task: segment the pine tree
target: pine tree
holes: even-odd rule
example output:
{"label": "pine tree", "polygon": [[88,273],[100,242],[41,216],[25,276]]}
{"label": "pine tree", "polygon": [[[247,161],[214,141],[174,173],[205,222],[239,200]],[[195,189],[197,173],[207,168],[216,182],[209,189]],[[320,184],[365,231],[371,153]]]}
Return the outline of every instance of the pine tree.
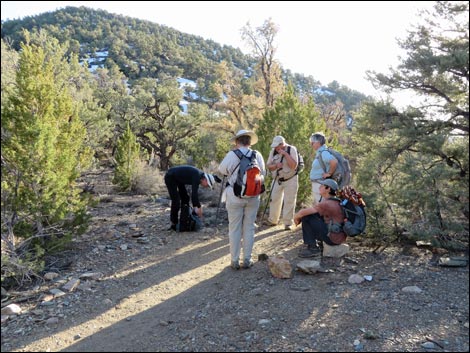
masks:
{"label": "pine tree", "polygon": [[2,221],[6,226],[2,231],[2,240],[5,236],[13,255],[15,246],[20,247],[22,243],[16,242],[15,237],[23,239],[35,238],[27,248],[34,243],[38,250],[37,255],[58,239],[54,236],[69,234],[70,228],[81,224],[87,206],[75,184],[82,166],[88,163],[90,155],[83,145],[86,131],[76,112],[76,107],[67,87],[66,72],[69,64],[63,57],[63,49],[54,40],[41,47],[28,43],[22,45],[16,76],[16,87],[2,104]]}
{"label": "pine tree", "polygon": [[257,131],[259,137],[259,141],[256,147],[262,152],[263,157],[267,160],[271,149],[270,145],[274,136],[281,135],[286,139],[287,144],[295,145],[304,158],[305,168],[304,172],[299,175],[299,189],[297,197],[297,202],[300,206],[311,194],[311,188],[309,178],[310,167],[313,160],[313,153],[309,143],[309,138],[312,132],[319,131],[325,131],[326,125],[321,121],[318,113],[315,108],[314,104],[311,100],[306,103],[302,103],[299,98],[295,95],[293,87],[289,85],[285,92],[276,102],[274,108],[266,111]]}
{"label": "pine tree", "polygon": [[425,23],[410,32],[406,40],[400,41],[400,45],[408,54],[390,74],[369,73],[371,80],[386,91],[410,91],[422,97],[422,102],[403,110],[398,109],[389,102],[366,104],[357,118],[357,130],[353,130],[356,142],[356,153],[361,170],[356,174],[369,201],[369,214],[376,218],[369,228],[371,234],[399,237],[405,234],[416,239],[432,240],[437,245],[443,245],[450,239],[464,239],[468,244],[469,142],[469,6],[468,2],[436,2],[433,12],[426,15]]}
{"label": "pine tree", "polygon": [[126,191],[131,190],[135,187],[135,182],[137,174],[137,163],[139,159],[139,145],[136,141],[136,136],[132,131],[128,122],[127,128],[123,135],[119,139],[117,143],[117,149],[115,158],[116,160],[116,167],[113,182],[119,185],[121,189]]}

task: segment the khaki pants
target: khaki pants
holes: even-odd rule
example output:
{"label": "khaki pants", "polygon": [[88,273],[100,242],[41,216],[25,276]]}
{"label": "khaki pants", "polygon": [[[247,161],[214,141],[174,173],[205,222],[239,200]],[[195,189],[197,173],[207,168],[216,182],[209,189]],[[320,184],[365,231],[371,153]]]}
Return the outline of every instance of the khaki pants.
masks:
{"label": "khaki pants", "polygon": [[298,175],[297,175],[288,180],[280,183],[276,179],[271,195],[269,214],[268,221],[274,224],[278,224],[281,214],[282,209],[282,221],[285,226],[288,226],[294,224],[293,219],[295,212],[296,201],[298,189]]}
{"label": "khaki pants", "polygon": [[252,250],[254,245],[255,227],[255,223],[260,201],[260,197],[243,199],[234,195],[233,188],[230,186],[226,188],[226,208],[228,213],[229,225],[229,237],[231,261],[238,263],[240,255],[241,249],[243,246],[243,260],[250,260],[252,255]]}

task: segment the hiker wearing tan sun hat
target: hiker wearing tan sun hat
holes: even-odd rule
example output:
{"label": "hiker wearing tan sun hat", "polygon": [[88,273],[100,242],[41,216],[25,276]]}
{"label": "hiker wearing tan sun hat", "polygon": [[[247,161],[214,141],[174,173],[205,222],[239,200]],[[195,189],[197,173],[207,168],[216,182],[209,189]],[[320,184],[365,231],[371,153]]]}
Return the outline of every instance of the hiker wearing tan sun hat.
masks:
{"label": "hiker wearing tan sun hat", "polygon": [[263,156],[259,152],[251,149],[251,146],[255,144],[258,140],[257,135],[252,131],[242,129],[238,131],[232,140],[236,144],[235,149],[227,153],[225,157],[219,166],[219,171],[224,175],[228,177],[228,185],[225,190],[226,207],[229,221],[229,238],[231,261],[230,267],[235,270],[240,269],[240,258],[242,248],[243,250],[243,257],[242,268],[250,268],[253,264],[251,257],[254,244],[255,226],[255,222],[260,202],[260,196],[244,197],[236,191],[238,172],[241,168],[242,164],[242,160],[251,160],[257,164],[260,173],[264,180],[265,170],[265,166]]}
{"label": "hiker wearing tan sun hat", "polygon": [[280,217],[284,225],[285,230],[291,230],[295,228],[294,217],[298,187],[298,177],[296,169],[299,162],[296,147],[291,145],[287,144],[283,136],[275,136],[271,145],[271,149],[267,162],[267,168],[272,172],[273,182],[270,193],[271,197],[269,207],[269,216],[266,224],[272,226],[276,225],[279,221]]}
{"label": "hiker wearing tan sun hat", "polygon": [[[213,189],[215,182],[220,182],[220,179],[216,180],[214,175],[204,172],[193,166],[187,165],[182,165],[170,168],[165,175],[164,179],[171,199],[171,205],[170,218],[171,224],[169,230],[176,230],[176,226],[178,223],[178,213],[182,204],[184,205],[189,204],[191,200],[196,213],[202,220],[202,206],[199,200],[198,193],[199,187],[200,185],[207,188]],[[190,197],[186,189],[186,185],[191,185],[191,199]]]}

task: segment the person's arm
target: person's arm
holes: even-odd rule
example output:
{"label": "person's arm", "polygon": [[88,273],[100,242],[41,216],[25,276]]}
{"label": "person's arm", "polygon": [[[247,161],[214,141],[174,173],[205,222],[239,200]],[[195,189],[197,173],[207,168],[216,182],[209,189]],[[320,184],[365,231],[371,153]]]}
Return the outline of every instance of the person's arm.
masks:
{"label": "person's arm", "polygon": [[[290,153],[286,151],[283,150],[281,153],[282,153],[290,169],[295,170],[297,167],[298,161],[296,161],[297,157],[297,152],[295,148],[296,147],[290,146]],[[296,158],[292,157],[292,155],[293,151]]]}
{"label": "person's arm", "polygon": [[278,163],[275,163],[273,160],[274,154],[274,150],[271,150],[269,155],[268,158],[266,165],[267,169],[271,171],[275,171],[277,169],[282,167],[282,164]]}
{"label": "person's arm", "polygon": [[221,174],[222,172],[222,174],[230,177],[233,173],[234,171],[233,167],[235,159],[237,164],[234,164],[238,166],[239,160],[238,155],[237,157],[236,153],[231,151],[231,152],[227,153],[223,160],[222,161],[219,165],[218,169]]}
{"label": "person's arm", "polygon": [[[329,178],[333,176],[336,170],[338,162],[336,158],[328,151],[330,157],[327,161],[328,163],[328,170],[326,170],[322,173],[322,177],[325,179]],[[323,162],[323,153],[323,152],[327,151],[327,150],[323,151],[322,150],[320,157]],[[326,167],[325,164],[323,163],[323,167],[327,168]]]}
{"label": "person's arm", "polygon": [[336,158],[332,158],[329,163],[329,169],[327,173],[326,171],[323,175],[324,179],[329,178],[333,176],[336,170],[338,162]]}
{"label": "person's arm", "polygon": [[201,178],[200,175],[194,175],[193,178],[191,187],[192,191],[192,198],[191,196],[193,207],[196,208],[200,208],[201,206],[198,195],[199,186],[201,182]]}
{"label": "person's arm", "polygon": [[297,212],[294,216],[294,222],[297,226],[298,225],[301,223],[301,219],[306,216],[312,214],[319,212],[316,206],[312,206],[314,207],[306,208],[302,209]]}
{"label": "person's arm", "polygon": [[261,154],[258,150],[256,155],[258,164],[259,164],[261,171],[261,173],[264,177],[266,174],[266,167],[263,156]]}

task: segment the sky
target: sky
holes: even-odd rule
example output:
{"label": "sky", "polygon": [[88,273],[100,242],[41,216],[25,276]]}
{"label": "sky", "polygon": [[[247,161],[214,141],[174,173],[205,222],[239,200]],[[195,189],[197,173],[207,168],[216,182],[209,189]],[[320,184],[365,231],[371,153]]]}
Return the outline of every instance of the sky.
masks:
{"label": "sky", "polygon": [[[381,73],[388,73],[390,67],[396,67],[399,62],[398,56],[405,57],[405,53],[398,46],[397,39],[405,39],[413,24],[418,23],[418,10],[431,9],[435,1],[278,1],[274,2],[246,1],[73,1],[1,1],[1,20],[16,19],[51,11],[68,6],[84,6],[150,21],[190,34],[198,35],[206,39],[211,39],[220,44],[224,44],[239,48],[246,54],[251,54],[241,37],[241,29],[249,22],[252,28],[257,28],[270,18],[280,28],[275,40],[277,51],[275,57],[284,69],[288,69],[292,72],[311,76],[325,85],[335,80],[351,89],[379,98],[387,98],[383,92],[375,90],[370,82],[366,80],[366,71],[371,70]],[[405,99],[400,95],[395,95],[396,104],[401,105],[399,101]]]}

